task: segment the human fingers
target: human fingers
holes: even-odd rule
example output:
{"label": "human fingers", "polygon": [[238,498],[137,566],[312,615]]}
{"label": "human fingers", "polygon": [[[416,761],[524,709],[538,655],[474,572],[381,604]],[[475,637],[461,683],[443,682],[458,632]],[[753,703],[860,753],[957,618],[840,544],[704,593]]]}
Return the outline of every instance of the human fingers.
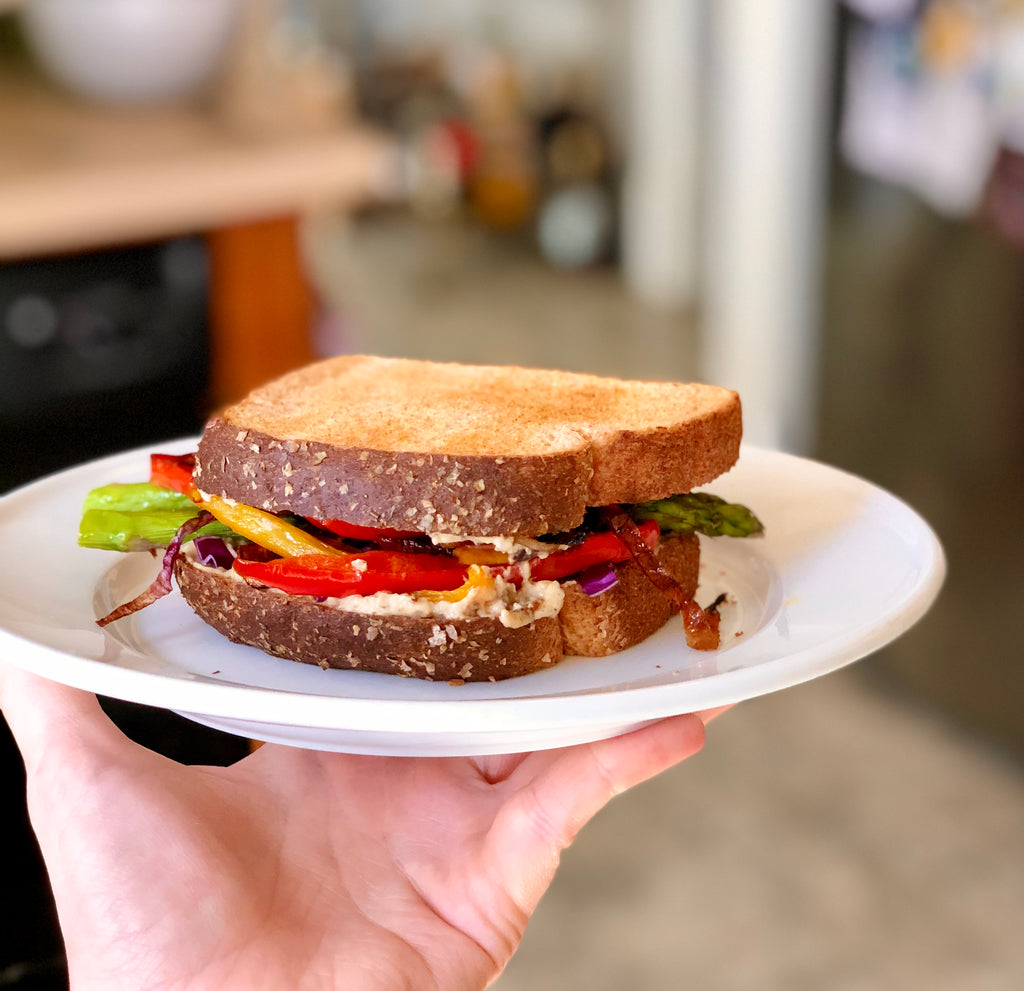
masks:
{"label": "human fingers", "polygon": [[30,772],[50,753],[59,753],[66,757],[99,747],[105,750],[127,743],[125,738],[103,712],[95,695],[51,681],[6,663],[0,663],[0,708]]}
{"label": "human fingers", "polygon": [[506,785],[514,788],[518,780],[524,782],[495,822],[492,834],[510,870],[505,882],[519,907],[530,913],[550,882],[561,851],[569,845],[583,825],[614,797],[700,751],[704,741],[704,722],[694,714],[671,717],[625,735],[545,753],[535,754],[518,766],[509,777]]}
{"label": "human fingers", "polygon": [[735,706],[735,703],[699,711],[697,714],[706,726],[712,721],[731,709]]}
{"label": "human fingers", "polygon": [[652,777],[699,751],[704,744],[704,723],[697,715],[682,715],[661,720],[641,729],[623,735],[568,748],[558,753],[557,759],[532,784],[534,799],[548,809],[558,810],[558,818],[568,830],[566,839],[571,841],[580,827],[615,796]]}
{"label": "human fingers", "polygon": [[[474,758],[474,763],[481,775],[487,780],[493,783],[504,781],[531,755],[527,753],[511,753],[483,756]],[[695,714],[706,726],[723,714],[735,707],[735,702],[725,705],[698,711]]]}

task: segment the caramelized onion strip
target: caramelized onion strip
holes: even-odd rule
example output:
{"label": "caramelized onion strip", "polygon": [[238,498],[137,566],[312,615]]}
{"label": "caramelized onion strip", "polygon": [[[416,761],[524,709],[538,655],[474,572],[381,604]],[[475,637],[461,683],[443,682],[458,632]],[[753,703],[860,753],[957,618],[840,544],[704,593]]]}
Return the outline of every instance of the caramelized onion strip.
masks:
{"label": "caramelized onion strip", "polygon": [[602,518],[624,543],[647,578],[661,593],[678,607],[682,617],[688,647],[699,650],[716,650],[720,643],[717,603],[705,612],[692,597],[687,595],[680,584],[668,571],[644,540],[641,531],[621,506],[611,505],[600,508]]}
{"label": "caramelized onion strip", "polygon": [[214,520],[213,514],[203,510],[195,517],[185,522],[178,530],[165,551],[160,571],[156,578],[142,593],[132,600],[117,607],[104,617],[96,621],[98,626],[102,627],[144,608],[171,592],[172,588],[171,582],[174,563],[185,539]]}

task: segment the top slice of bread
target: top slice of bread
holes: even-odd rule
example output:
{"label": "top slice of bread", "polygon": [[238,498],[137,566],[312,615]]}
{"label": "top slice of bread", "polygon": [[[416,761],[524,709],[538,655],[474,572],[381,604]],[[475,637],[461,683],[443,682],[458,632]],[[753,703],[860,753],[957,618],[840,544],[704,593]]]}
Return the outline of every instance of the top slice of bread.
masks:
{"label": "top slice of bread", "polygon": [[196,480],[200,490],[275,511],[290,511],[315,519],[342,519],[362,525],[472,535],[535,535],[565,531],[581,523],[586,506],[639,502],[684,492],[709,482],[735,464],[742,431],[739,397],[728,389],[708,385],[629,381],[565,372],[502,366],[471,366],[363,356],[341,356],[309,365],[263,386],[210,420],[198,447]]}

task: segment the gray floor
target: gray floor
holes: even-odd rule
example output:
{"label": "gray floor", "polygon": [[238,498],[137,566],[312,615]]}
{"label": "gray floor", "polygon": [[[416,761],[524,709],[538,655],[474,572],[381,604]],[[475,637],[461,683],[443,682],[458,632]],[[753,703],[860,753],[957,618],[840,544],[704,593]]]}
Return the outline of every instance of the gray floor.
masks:
{"label": "gray floor", "polygon": [[620,798],[582,832],[533,921],[523,947],[497,985],[503,991],[572,989],[667,991],[684,987],[734,991],[1007,991],[1024,987],[1024,913],[1021,906],[1024,812],[1020,771],[934,716],[894,703],[853,670],[738,707],[712,726],[705,750],[689,762]]}
{"label": "gray floor", "polygon": [[[937,610],[886,652],[829,678],[742,705],[713,726],[702,755],[617,800],[583,831],[536,916],[521,950],[497,985],[502,991],[698,987],[711,991],[1008,991],[1024,987],[1024,772],[1021,767],[1021,529],[1021,260],[981,233],[936,222],[905,201],[875,193],[837,210],[830,238],[819,456],[887,485],[924,511],[945,541],[953,569]],[[628,298],[612,273],[558,274],[539,266],[517,245],[498,243],[462,228],[424,228],[380,217],[351,231],[329,221],[310,232],[311,253],[324,293],[341,317],[324,330],[326,347],[445,359],[517,362],[642,377],[692,378],[697,348],[692,315],[653,313]]]}

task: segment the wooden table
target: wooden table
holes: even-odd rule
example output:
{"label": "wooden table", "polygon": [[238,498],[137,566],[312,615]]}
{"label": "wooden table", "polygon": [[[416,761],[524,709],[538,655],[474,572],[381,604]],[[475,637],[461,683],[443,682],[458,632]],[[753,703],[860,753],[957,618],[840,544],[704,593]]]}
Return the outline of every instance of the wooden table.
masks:
{"label": "wooden table", "polygon": [[354,122],[294,132],[287,127],[255,133],[232,126],[210,109],[187,105],[134,109],[92,104],[66,96],[21,64],[0,65],[0,262],[158,240],[194,232],[206,235],[212,267],[211,330],[211,395],[214,403],[235,399],[260,381],[310,359],[309,330],[316,303],[307,281],[297,233],[297,219],[313,211],[354,207],[379,195],[390,181],[394,152],[390,140]]}

